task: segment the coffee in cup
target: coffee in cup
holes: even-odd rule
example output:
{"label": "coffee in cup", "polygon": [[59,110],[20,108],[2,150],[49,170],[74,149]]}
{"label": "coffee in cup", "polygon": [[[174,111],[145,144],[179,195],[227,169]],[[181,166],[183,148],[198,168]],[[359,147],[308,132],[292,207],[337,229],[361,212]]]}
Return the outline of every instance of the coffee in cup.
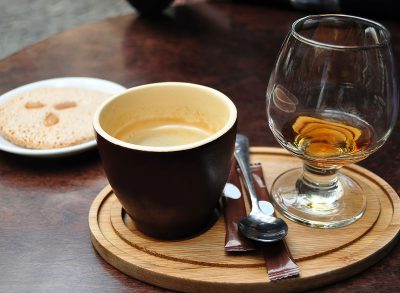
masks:
{"label": "coffee in cup", "polygon": [[223,189],[227,179],[233,154],[236,132],[237,111],[232,101],[226,96],[217,90],[204,86],[189,83],[165,82],[135,87],[112,97],[100,106],[94,117],[94,125],[99,152],[106,175],[113,190],[126,212],[133,220],[138,229],[149,236],[165,239],[176,239],[193,235],[205,229],[213,219]]}

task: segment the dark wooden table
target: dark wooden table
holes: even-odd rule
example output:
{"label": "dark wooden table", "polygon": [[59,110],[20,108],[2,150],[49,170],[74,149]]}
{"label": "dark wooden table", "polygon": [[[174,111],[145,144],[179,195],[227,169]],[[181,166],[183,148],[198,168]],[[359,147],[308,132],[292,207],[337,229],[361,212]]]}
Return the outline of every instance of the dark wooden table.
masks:
{"label": "dark wooden table", "polygon": [[[133,14],[79,27],[42,41],[0,61],[0,94],[24,84],[39,80],[65,76],[88,76],[111,80],[128,87],[157,81],[182,81],[198,83],[213,87],[229,95],[239,109],[239,131],[249,136],[253,146],[278,146],[267,126],[264,99],[269,75],[281,44],[292,21],[302,16],[299,12],[281,10],[273,7],[233,3],[201,4],[176,6],[168,10],[163,17],[156,19],[145,19]],[[61,159],[36,159],[0,152],[0,292],[154,292],[167,291],[133,279],[121,273],[105,262],[92,247],[88,225],[88,210],[94,198],[107,183],[96,149],[83,154]],[[389,255],[369,269],[351,278],[315,291],[322,292],[393,292],[400,288],[400,245],[396,245]],[[400,126],[398,122],[395,131],[384,147],[360,164],[384,178],[400,194]],[[392,33],[392,40],[397,62],[397,67],[400,73],[400,23],[387,20],[380,20]]]}

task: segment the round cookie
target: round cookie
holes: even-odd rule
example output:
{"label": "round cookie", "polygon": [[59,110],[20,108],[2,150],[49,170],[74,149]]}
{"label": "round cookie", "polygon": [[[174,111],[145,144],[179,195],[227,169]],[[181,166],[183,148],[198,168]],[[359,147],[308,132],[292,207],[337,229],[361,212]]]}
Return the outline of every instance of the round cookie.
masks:
{"label": "round cookie", "polygon": [[37,149],[50,149],[66,147],[86,142],[94,139],[94,131],[92,125],[92,120],[95,110],[107,98],[112,94],[81,88],[71,88],[49,87],[31,90],[15,96],[0,106],[0,134],[12,143],[26,148]]}

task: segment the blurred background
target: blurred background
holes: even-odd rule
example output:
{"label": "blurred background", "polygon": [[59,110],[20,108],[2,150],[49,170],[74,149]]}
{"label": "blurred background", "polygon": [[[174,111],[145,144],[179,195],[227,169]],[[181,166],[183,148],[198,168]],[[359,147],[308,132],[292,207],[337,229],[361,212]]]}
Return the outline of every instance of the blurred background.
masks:
{"label": "blurred background", "polygon": [[0,0],[0,59],[5,57],[27,46],[50,36],[81,24],[92,22],[118,15],[132,13],[133,9],[126,0],[43,0]]}
{"label": "blurred background", "polygon": [[[157,5],[163,7],[167,6],[172,0],[80,0],[76,1],[66,0],[0,0],[0,59],[5,57],[29,45],[55,34],[79,25],[93,22],[115,16],[132,13],[138,8],[142,11],[154,11]],[[305,11],[309,14],[322,13],[344,13],[368,17],[378,20],[388,18],[399,21],[397,6],[396,0],[230,0],[245,2],[254,5],[271,5],[285,9],[295,9]],[[174,0],[174,4],[183,4],[190,2],[207,1],[205,0]]]}

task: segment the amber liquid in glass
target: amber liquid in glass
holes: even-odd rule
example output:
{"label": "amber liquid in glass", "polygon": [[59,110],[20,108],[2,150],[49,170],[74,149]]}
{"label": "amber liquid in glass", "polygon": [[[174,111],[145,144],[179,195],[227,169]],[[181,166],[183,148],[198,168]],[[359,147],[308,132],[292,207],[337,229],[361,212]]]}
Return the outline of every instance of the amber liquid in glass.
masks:
{"label": "amber liquid in glass", "polygon": [[321,167],[330,164],[344,164],[364,158],[369,155],[367,151],[374,140],[374,133],[372,128],[368,123],[357,117],[343,112],[325,112],[321,114],[300,114],[293,120],[285,124],[282,134],[298,155],[307,157],[318,162]]}

